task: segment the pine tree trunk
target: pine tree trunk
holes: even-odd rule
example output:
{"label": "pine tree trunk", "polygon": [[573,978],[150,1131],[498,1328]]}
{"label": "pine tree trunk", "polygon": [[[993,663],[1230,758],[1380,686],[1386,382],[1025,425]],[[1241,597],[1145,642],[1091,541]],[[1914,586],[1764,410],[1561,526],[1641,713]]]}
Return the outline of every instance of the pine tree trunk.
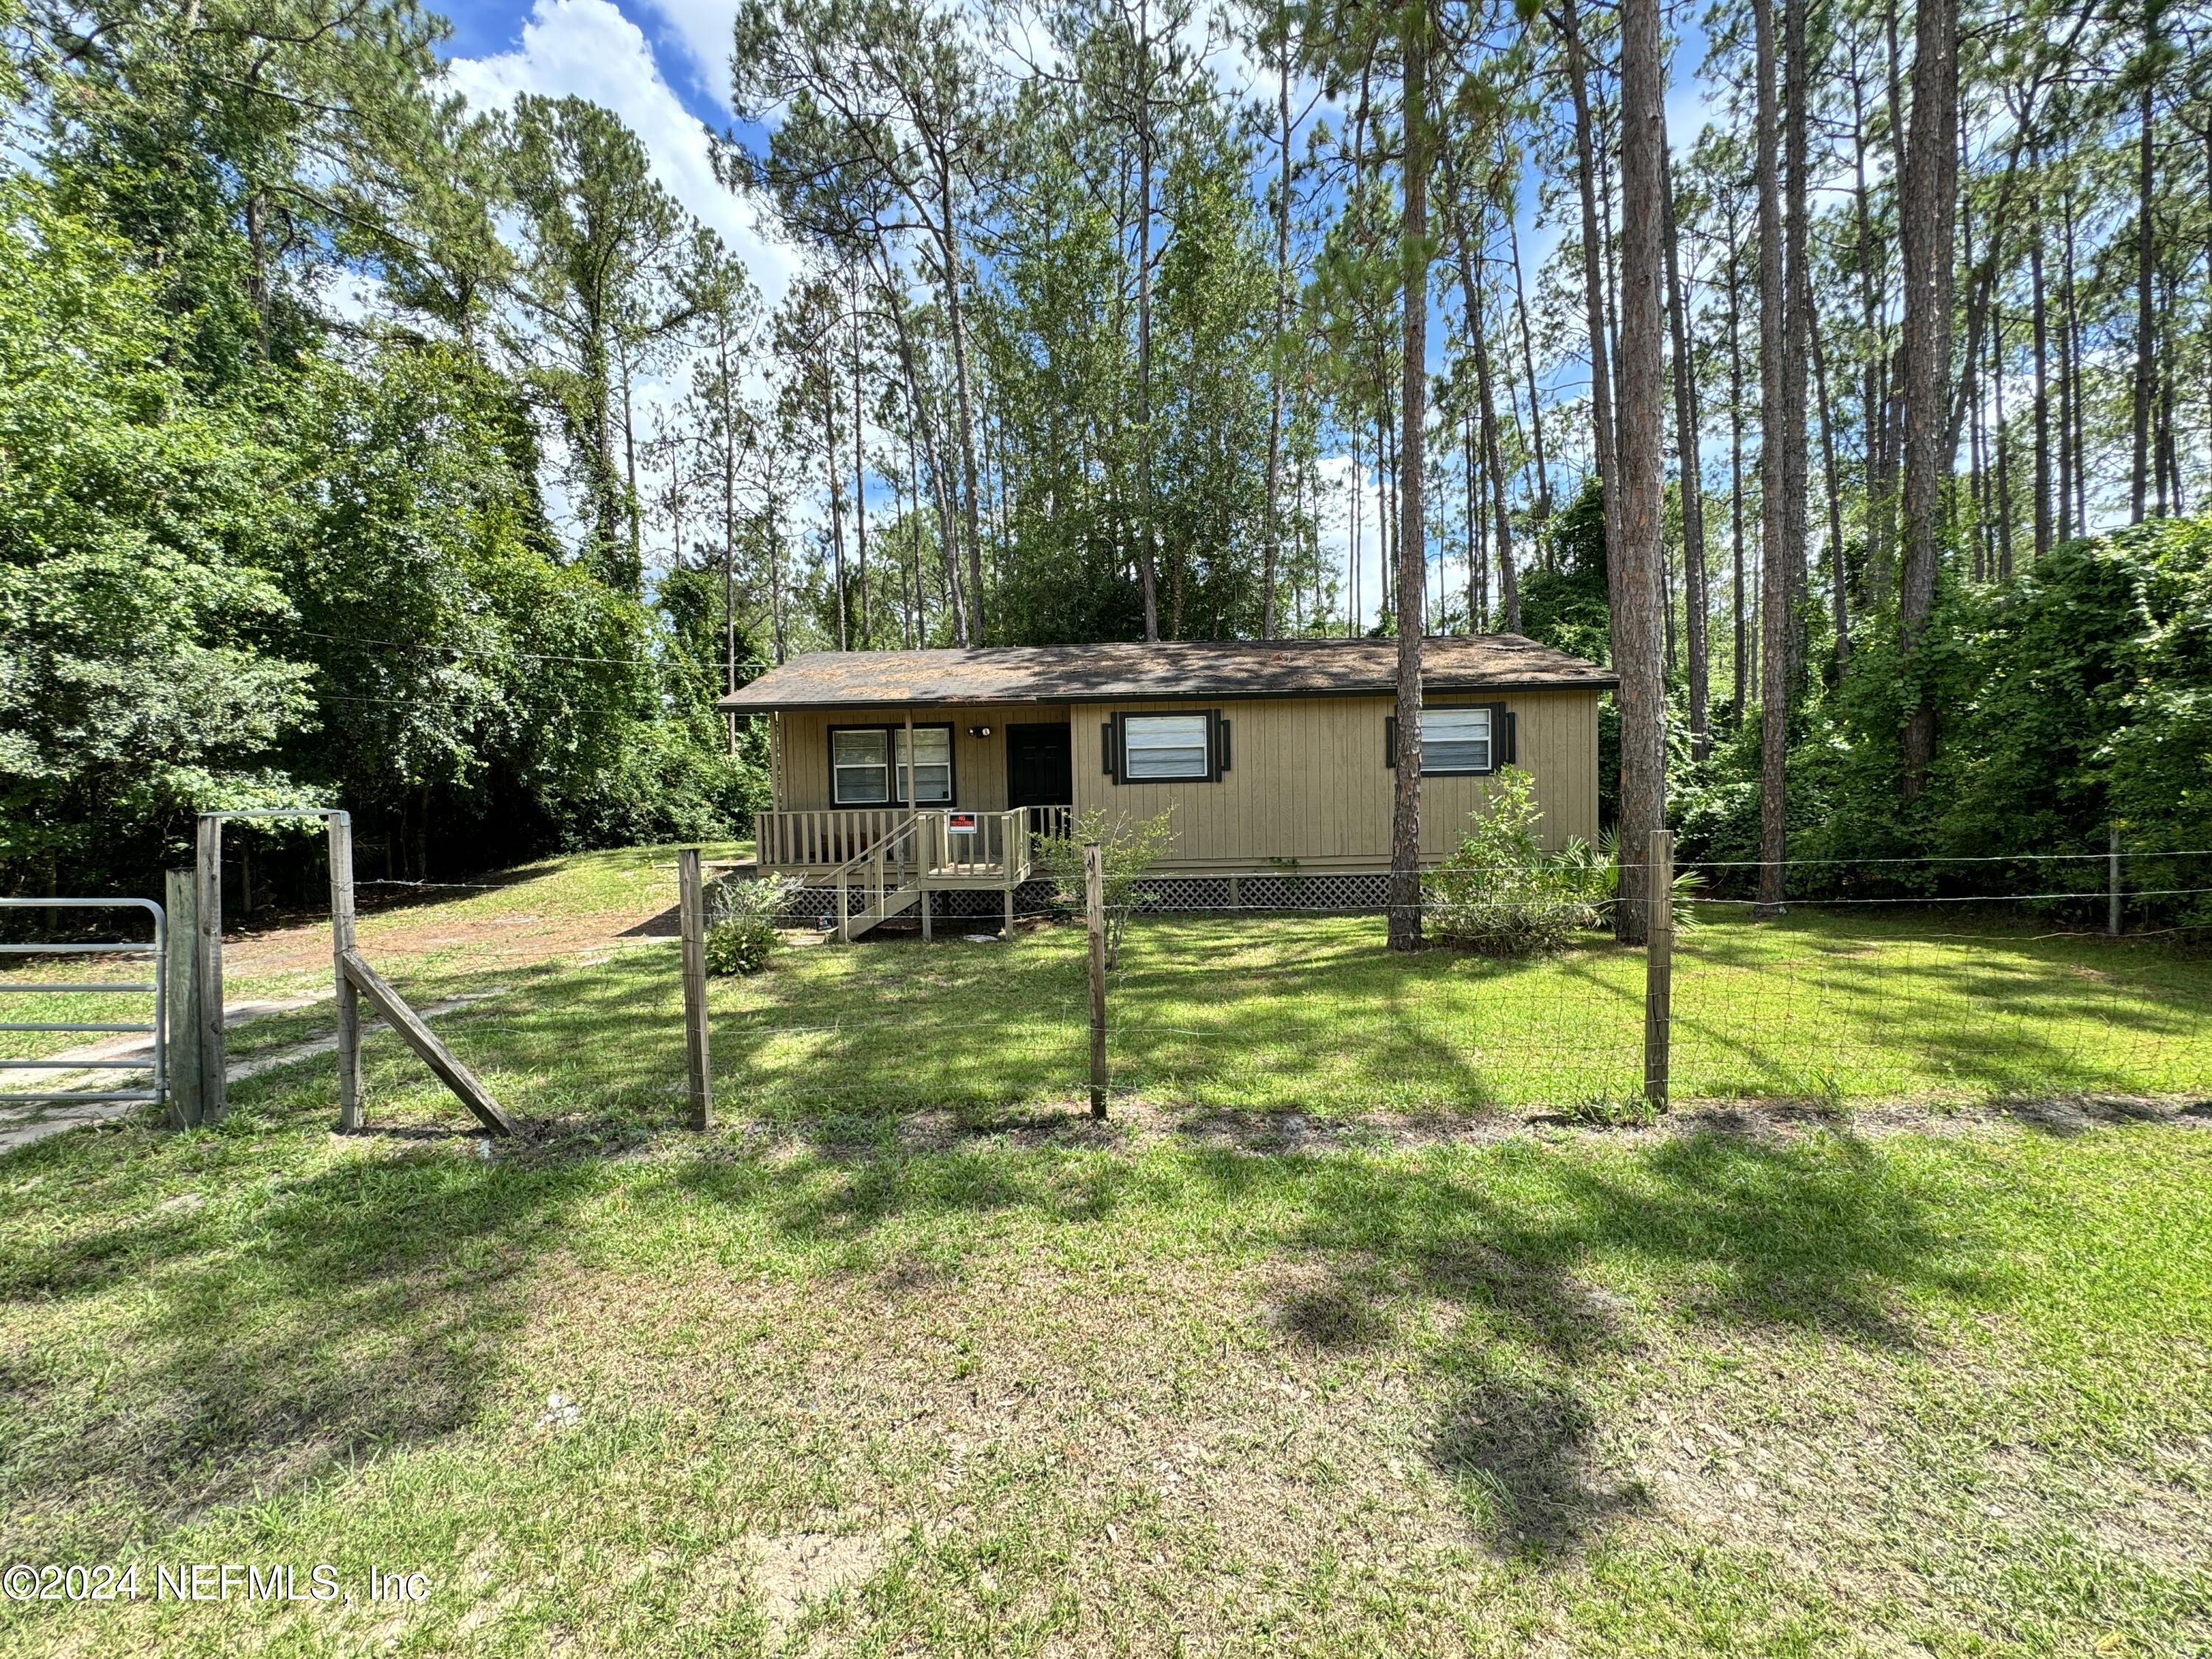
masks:
{"label": "pine tree trunk", "polygon": [[[2029,250],[2033,377],[2033,518],[2035,556],[2039,562],[2052,547],[2051,467],[2048,373],[2049,336],[2042,243],[2040,214],[2029,228]],[[2042,179],[2039,154],[2032,149],[2030,166],[2035,179],[2035,198],[2039,204]]]}
{"label": "pine tree trunk", "polygon": [[[723,570],[725,653],[726,656],[725,695],[733,695],[737,688],[734,603],[737,456],[734,387],[729,373],[727,313],[718,319],[717,345],[720,376],[718,387],[723,440]],[[730,754],[738,752],[738,717],[734,713],[728,716],[726,734]]]}
{"label": "pine tree trunk", "polygon": [[1943,487],[1948,464],[1942,442],[1949,429],[1948,399],[1952,323],[1954,215],[1957,195],[1955,125],[1958,90],[1957,21],[1954,0],[1917,0],[1911,123],[1904,160],[1902,222],[1905,264],[1904,546],[1899,583],[1899,636],[1909,701],[1903,741],[1902,793],[1908,799],[1920,794],[1936,745],[1934,688],[1919,678],[1922,640],[1934,603],[1940,546]]}
{"label": "pine tree trunk", "polygon": [[1739,729],[1748,711],[1750,641],[1747,634],[1747,588],[1743,453],[1743,372],[1741,332],[1741,252],[1735,215],[1730,210],[1727,272],[1727,307],[1729,355],[1729,377],[1731,531],[1733,564],[1733,686],[1731,708],[1732,719]]}
{"label": "pine tree trunk", "polygon": [[[2141,523],[2145,519],[2151,459],[2150,450],[2155,333],[2153,287],[2154,243],[2154,120],[2153,78],[2146,68],[2139,96],[2139,125],[2136,246],[2136,316],[2132,411],[2131,523]],[[2156,0],[2146,4],[2146,59],[2155,48]]]}
{"label": "pine tree trunk", "polygon": [[2058,409],[2057,539],[2064,543],[2081,532],[2085,520],[2075,514],[2075,483],[2080,461],[2075,439],[2075,405],[2077,398],[2075,261],[2075,223],[2070,187],[2062,193],[2061,216],[2062,231],[2058,346]]}
{"label": "pine tree trunk", "polygon": [[1887,334],[1881,312],[1881,290],[1887,271],[1887,256],[1879,249],[1874,232],[1867,165],[1867,136],[1862,79],[1855,70],[1852,77],[1853,108],[1854,203],[1859,272],[1862,325],[1867,344],[1863,370],[1861,422],[1865,490],[1865,559],[1869,580],[1877,595],[1884,590],[1893,507],[1886,478],[1885,440],[1887,429]]}
{"label": "pine tree trunk", "polygon": [[1522,351],[1523,372],[1528,392],[1536,489],[1535,516],[1539,524],[1549,519],[1553,500],[1545,455],[1540,390],[1533,363],[1533,339],[1528,317],[1516,227],[1513,216],[1508,214],[1509,249],[1515,276],[1515,301]]}
{"label": "pine tree trunk", "polygon": [[845,548],[838,450],[834,427],[834,391],[827,367],[823,374],[823,406],[824,459],[832,532],[837,650],[849,650]]}
{"label": "pine tree trunk", "polygon": [[1138,207],[1138,376],[1139,562],[1145,641],[1151,642],[1159,640],[1158,550],[1152,466],[1151,269],[1152,160],[1150,72],[1151,53],[1147,7],[1139,0],[1139,46],[1144,73],[1138,130],[1139,191]]}
{"label": "pine tree trunk", "polygon": [[1792,700],[1803,694],[1808,676],[1808,617],[1810,581],[1808,407],[1808,366],[1814,301],[1809,252],[1809,92],[1816,66],[1810,63],[1807,0],[1784,0],[1784,149],[1787,193],[1784,259],[1786,289],[1784,381],[1786,430],[1784,521],[1790,598],[1788,677]]}
{"label": "pine tree trunk", "polygon": [[1426,13],[1420,9],[1403,27],[1404,150],[1401,240],[1403,344],[1401,362],[1399,554],[1397,564],[1396,762],[1394,800],[1389,945],[1395,951],[1416,951],[1423,942],[1419,872],[1422,684],[1421,608],[1425,594],[1423,454],[1427,379],[1427,214]]}
{"label": "pine tree trunk", "polygon": [[977,467],[972,416],[973,398],[959,273],[958,252],[949,164],[940,161],[938,185],[942,223],[938,234],[943,289],[946,299],[948,328],[954,357],[957,427],[961,451],[963,514],[968,560],[969,643],[981,645],[985,637]]}
{"label": "pine tree trunk", "polygon": [[1991,483],[1996,507],[1996,573],[1999,580],[2009,580],[2014,572],[2008,428],[2004,404],[2003,316],[2001,301],[1993,299],[1990,314],[1991,347],[1991,380],[1994,395],[1994,461]]}
{"label": "pine tree trunk", "polygon": [[[1522,625],[1517,576],[1512,563],[1510,520],[1502,459],[1476,250],[1482,227],[1481,209],[1477,207],[1470,227],[1468,204],[1461,191],[1453,154],[1448,143],[1441,148],[1440,155],[1467,321],[1469,346],[1477,379],[1481,451],[1492,494],[1499,556],[1500,596],[1505,612],[1504,631],[1518,633]],[[1480,515],[1480,504],[1470,502],[1470,518]],[[1471,532],[1470,558],[1474,557]]]}
{"label": "pine tree trunk", "polygon": [[1565,0],[1557,17],[1565,50],[1566,71],[1574,112],[1577,179],[1580,191],[1585,307],[1590,356],[1593,444],[1603,499],[1610,597],[1617,612],[1621,596],[1610,574],[1618,569],[1618,504],[1615,483],[1615,429],[1609,362],[1603,247],[1601,235],[1593,124],[1575,0]]}
{"label": "pine tree trunk", "polygon": [[1682,524],[1685,582],[1685,622],[1690,722],[1693,757],[1703,761],[1710,754],[1709,616],[1702,473],[1695,368],[1691,345],[1689,289],[1681,276],[1671,165],[1662,169],[1669,313],[1673,322],[1674,383]]}
{"label": "pine tree trunk", "polygon": [[1790,679],[1791,547],[1789,527],[1789,401],[1785,366],[1788,324],[1779,169],[1774,27],[1771,0],[1751,0],[1754,24],[1761,409],[1761,580],[1760,866],[1757,895],[1762,908],[1778,908],[1785,896],[1787,725]]}
{"label": "pine tree trunk", "polygon": [[[955,646],[964,648],[972,643],[967,608],[963,600],[959,546],[953,509],[945,487],[945,468],[933,433],[927,441],[932,458],[931,484],[938,526],[945,606],[951,617]],[[911,423],[918,428],[926,417],[918,366],[901,297],[893,292],[891,304]]]}
{"label": "pine tree trunk", "polygon": [[863,650],[872,647],[872,603],[870,592],[865,493],[865,434],[864,390],[860,336],[860,312],[856,293],[852,296],[854,307],[852,328],[854,424],[853,437],[855,491],[854,504],[860,593],[860,635]]}
{"label": "pine tree trunk", "polygon": [[1828,546],[1832,580],[1832,615],[1836,661],[1839,666],[1848,659],[1850,649],[1850,617],[1840,489],[1826,367],[1817,317],[1811,319],[1810,343],[1820,428],[1828,524]]}
{"label": "pine tree trunk", "polygon": [[1620,679],[1621,771],[1620,842],[1624,851],[1613,927],[1623,943],[1641,943],[1648,937],[1652,873],[1644,857],[1654,832],[1665,828],[1665,685],[1662,669],[1663,442],[1666,401],[1663,365],[1667,144],[1664,130],[1658,0],[1622,0],[1621,124],[1623,128],[1620,298],[1620,408],[1615,460],[1620,507],[1616,605],[1612,620],[1614,665]]}
{"label": "pine tree trunk", "polygon": [[1284,410],[1283,359],[1288,314],[1289,234],[1291,173],[1289,43],[1286,36],[1279,45],[1278,124],[1280,149],[1277,212],[1276,287],[1270,382],[1271,401],[1267,485],[1267,530],[1263,555],[1261,635],[1273,638],[1276,632],[1276,580],[1281,523],[1279,503]]}

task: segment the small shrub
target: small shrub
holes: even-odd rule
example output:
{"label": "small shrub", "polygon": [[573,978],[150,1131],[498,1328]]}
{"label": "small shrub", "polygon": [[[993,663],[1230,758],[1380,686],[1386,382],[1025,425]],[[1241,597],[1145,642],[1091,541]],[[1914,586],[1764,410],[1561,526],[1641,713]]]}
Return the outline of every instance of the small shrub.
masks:
{"label": "small shrub", "polygon": [[1660,1115],[1660,1109],[1645,1097],[1635,1094],[1619,1097],[1595,1096],[1566,1106],[1562,1115],[1574,1121],[1592,1127],[1614,1128],[1638,1128],[1656,1126]]}
{"label": "small shrub", "polygon": [[778,942],[777,919],[800,884],[787,876],[720,882],[714,891],[705,941],[705,963],[709,975],[722,976],[754,974],[765,968]]}
{"label": "small shrub", "polygon": [[1106,955],[1109,967],[1115,963],[1127,915],[1137,896],[1138,884],[1171,837],[1171,807],[1153,817],[1134,822],[1109,818],[1102,809],[1089,810],[1073,821],[1067,836],[1040,837],[1036,845],[1036,861],[1053,882],[1057,902],[1080,915],[1085,906],[1084,846],[1095,840],[1102,848],[1103,904],[1106,911]]}
{"label": "small shrub", "polygon": [[1487,783],[1486,807],[1477,810],[1456,851],[1423,880],[1424,895],[1437,933],[1448,941],[1485,953],[1508,956],[1538,954],[1565,948],[1577,932],[1597,925],[1617,876],[1606,861],[1578,839],[1553,853],[1543,852],[1537,831],[1542,815],[1534,800],[1534,777],[1523,769],[1508,766]]}

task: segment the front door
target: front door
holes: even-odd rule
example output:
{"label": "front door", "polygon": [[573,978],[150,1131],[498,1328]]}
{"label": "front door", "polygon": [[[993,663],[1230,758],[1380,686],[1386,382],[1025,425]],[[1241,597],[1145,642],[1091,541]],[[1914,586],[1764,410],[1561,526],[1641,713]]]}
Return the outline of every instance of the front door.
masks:
{"label": "front door", "polygon": [[1073,786],[1071,725],[1063,722],[1046,724],[1018,724],[1006,726],[1009,807],[1073,805]]}

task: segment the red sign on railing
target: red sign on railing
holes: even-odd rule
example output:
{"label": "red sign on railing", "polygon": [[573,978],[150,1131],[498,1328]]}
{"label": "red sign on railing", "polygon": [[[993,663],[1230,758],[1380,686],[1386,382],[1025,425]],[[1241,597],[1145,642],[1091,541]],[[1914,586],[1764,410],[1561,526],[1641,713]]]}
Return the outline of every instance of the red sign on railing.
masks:
{"label": "red sign on railing", "polygon": [[948,833],[954,835],[974,835],[977,829],[977,814],[972,811],[955,811],[947,813],[946,824]]}

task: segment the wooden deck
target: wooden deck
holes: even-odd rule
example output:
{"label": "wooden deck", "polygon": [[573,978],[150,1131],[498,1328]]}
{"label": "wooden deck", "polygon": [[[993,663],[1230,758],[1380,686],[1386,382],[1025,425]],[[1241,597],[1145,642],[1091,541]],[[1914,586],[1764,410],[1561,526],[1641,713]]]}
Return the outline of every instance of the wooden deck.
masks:
{"label": "wooden deck", "polygon": [[[1034,843],[1040,836],[1066,833],[1070,808],[1048,807],[986,811],[950,808],[817,809],[758,811],[756,815],[756,860],[738,872],[792,877],[810,888],[836,888],[841,939],[856,938],[892,917],[920,907],[925,937],[931,932],[931,910],[924,896],[938,890],[999,891],[1004,895],[1006,925],[1012,928],[1014,891],[1037,873]],[[862,898],[856,911],[849,896],[857,889]]]}

